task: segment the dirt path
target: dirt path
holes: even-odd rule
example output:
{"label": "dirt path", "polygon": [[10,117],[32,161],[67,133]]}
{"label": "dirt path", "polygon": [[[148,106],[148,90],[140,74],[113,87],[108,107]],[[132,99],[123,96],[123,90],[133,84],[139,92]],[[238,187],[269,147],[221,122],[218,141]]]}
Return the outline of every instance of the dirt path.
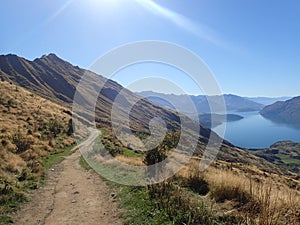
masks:
{"label": "dirt path", "polygon": [[[14,218],[14,224],[27,225],[100,225],[123,224],[119,216],[120,210],[115,199],[115,194],[96,173],[91,170],[89,171],[84,170],[79,164],[80,154],[79,149],[76,152],[66,158],[61,164],[57,165],[50,171],[45,185],[41,188],[35,191],[30,201],[18,212]],[[88,146],[97,135],[97,133],[92,133],[89,139],[82,144]]]}

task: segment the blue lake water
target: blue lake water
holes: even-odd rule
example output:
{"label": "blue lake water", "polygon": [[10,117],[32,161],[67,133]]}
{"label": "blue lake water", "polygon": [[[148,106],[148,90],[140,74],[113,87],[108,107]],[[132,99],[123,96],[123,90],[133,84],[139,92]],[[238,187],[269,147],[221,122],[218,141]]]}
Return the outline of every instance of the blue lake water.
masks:
{"label": "blue lake water", "polygon": [[[278,141],[287,140],[295,141],[300,143],[300,128],[297,128],[290,125],[276,123],[264,118],[257,112],[251,112],[239,113],[229,112],[240,115],[244,117],[243,119],[238,121],[228,122],[226,126],[225,139],[237,146],[247,148],[263,148],[268,147],[272,144]],[[220,130],[220,126],[213,128],[212,130],[219,134]]]}

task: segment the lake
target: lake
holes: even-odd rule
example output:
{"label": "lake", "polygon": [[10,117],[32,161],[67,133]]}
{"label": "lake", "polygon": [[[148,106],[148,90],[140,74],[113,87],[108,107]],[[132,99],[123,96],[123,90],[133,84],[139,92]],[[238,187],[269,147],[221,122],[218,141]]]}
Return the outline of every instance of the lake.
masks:
{"label": "lake", "polygon": [[[244,118],[238,121],[228,122],[226,126],[225,139],[237,146],[247,148],[263,148],[268,147],[272,144],[278,141],[287,140],[298,142],[300,142],[300,128],[297,128],[290,125],[276,123],[264,118],[257,112],[245,112],[241,113],[233,112],[229,112],[243,116]],[[220,130],[220,126],[213,128],[212,130],[219,134]]]}

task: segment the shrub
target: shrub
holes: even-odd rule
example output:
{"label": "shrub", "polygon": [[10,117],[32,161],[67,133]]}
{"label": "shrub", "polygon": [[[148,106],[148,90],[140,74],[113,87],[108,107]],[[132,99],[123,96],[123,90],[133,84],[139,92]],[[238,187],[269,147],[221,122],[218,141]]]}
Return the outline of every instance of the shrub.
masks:
{"label": "shrub", "polygon": [[73,126],[72,119],[69,119],[68,124],[68,128],[66,132],[67,135],[70,136],[72,135],[74,131],[73,130]]}
{"label": "shrub", "polygon": [[183,186],[187,187],[194,192],[200,195],[206,195],[210,190],[208,182],[201,176],[200,171],[198,171],[191,174],[188,178],[184,178],[183,182]]}
{"label": "shrub", "polygon": [[49,120],[48,125],[47,123],[49,131],[53,134],[54,138],[56,138],[58,134],[60,134],[62,132],[63,126],[57,119],[51,119],[53,120]]}
{"label": "shrub", "polygon": [[15,146],[16,144],[16,153],[18,154],[22,153],[30,148],[31,146],[34,142],[34,138],[31,136],[26,136],[19,131],[13,135],[12,138],[12,142]]}
{"label": "shrub", "polygon": [[217,202],[223,202],[226,200],[234,200],[242,204],[245,204],[251,201],[251,197],[246,191],[241,188],[237,186],[229,186],[223,185],[225,186],[215,186],[211,191],[211,195],[215,200]]}

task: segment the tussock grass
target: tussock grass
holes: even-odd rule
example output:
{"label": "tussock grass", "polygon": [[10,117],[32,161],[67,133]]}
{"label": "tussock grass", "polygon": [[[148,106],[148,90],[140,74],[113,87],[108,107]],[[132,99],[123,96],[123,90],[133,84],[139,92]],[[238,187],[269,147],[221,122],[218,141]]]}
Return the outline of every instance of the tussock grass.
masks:
{"label": "tussock grass", "polygon": [[63,107],[42,98],[29,92],[22,88],[7,82],[0,82],[0,190],[1,194],[0,199],[0,221],[9,221],[9,216],[5,214],[17,209],[19,203],[23,202],[27,195],[27,192],[39,186],[46,174],[48,169],[54,164],[62,160],[61,156],[69,154],[70,147],[75,142],[70,133],[68,133],[70,126],[70,115],[66,113],[66,109]]}
{"label": "tussock grass", "polygon": [[143,158],[141,157],[129,157],[121,155],[117,155],[115,158],[120,161],[130,165],[139,166],[145,166],[144,161],[143,163]]}
{"label": "tussock grass", "polygon": [[[164,183],[150,185],[146,188],[128,188],[120,185],[120,200],[126,209],[125,215],[127,219],[127,224],[209,224],[240,224],[259,225],[300,224],[300,194],[297,188],[297,181],[288,176],[265,171],[254,165],[248,165],[241,163],[229,163],[222,161],[217,161],[209,168],[205,171],[199,172],[199,165],[201,158],[193,157],[188,164],[177,173],[173,178],[163,182]],[[106,146],[116,147],[124,149],[115,155],[116,159],[131,165],[142,166],[149,163],[149,159],[159,160],[163,159],[164,155],[160,156],[160,152],[148,152],[144,155],[137,156],[132,152],[128,153],[130,150],[107,138]],[[292,179],[295,188],[291,188],[289,183]],[[164,150],[169,151],[168,145]],[[145,157],[152,154],[153,157]],[[140,201],[136,200],[140,197]]]}
{"label": "tussock grass", "polygon": [[[195,159],[192,159],[190,164],[181,170],[177,175],[178,177],[187,181],[191,178],[196,179],[199,177],[199,183],[206,181],[208,184],[209,190],[208,195],[215,203],[214,207],[219,214],[221,206],[225,204],[227,207],[224,212],[223,219],[228,222],[228,219],[234,218],[236,222],[243,224],[274,225],[281,224],[300,224],[300,193],[296,189],[292,189],[283,182],[279,182],[279,178],[277,175],[264,177],[263,176],[259,179],[252,177],[253,174],[246,169],[228,168],[227,166],[217,168],[211,167],[206,171],[195,176],[195,171],[198,171],[199,160]],[[231,201],[231,205],[227,203]],[[257,167],[255,171],[259,170]]]}

